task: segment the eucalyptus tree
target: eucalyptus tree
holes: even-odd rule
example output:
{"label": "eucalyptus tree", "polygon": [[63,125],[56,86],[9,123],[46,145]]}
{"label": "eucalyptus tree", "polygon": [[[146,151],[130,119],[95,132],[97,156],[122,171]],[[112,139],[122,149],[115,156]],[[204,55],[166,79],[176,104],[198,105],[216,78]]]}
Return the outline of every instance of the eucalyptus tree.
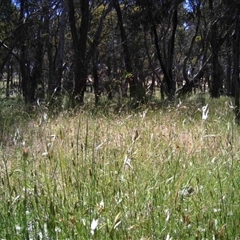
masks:
{"label": "eucalyptus tree", "polygon": [[173,66],[174,54],[175,40],[176,32],[178,24],[178,13],[180,4],[184,1],[177,0],[171,1],[151,1],[149,0],[145,1],[141,0],[137,0],[136,3],[141,7],[142,11],[142,18],[141,20],[147,29],[148,29],[152,32],[154,39],[157,57],[164,77],[162,86],[169,99],[172,99],[175,93],[176,87],[176,83],[173,74]]}
{"label": "eucalyptus tree", "polygon": [[51,100],[54,94],[59,95],[62,88],[63,65],[65,53],[65,38],[67,19],[67,7],[64,0],[59,0],[54,2],[54,3],[50,1],[44,0],[43,10],[45,18],[45,23],[43,31],[44,39],[46,47],[47,59],[48,59],[47,63],[49,63],[44,67],[47,69],[46,73],[47,79],[47,83],[48,89],[47,87],[48,98]]}
{"label": "eucalyptus tree", "polygon": [[239,76],[240,72],[239,68],[240,60],[240,9],[240,5],[239,1],[235,0],[237,1],[224,1],[225,3],[229,8],[232,17],[231,18],[233,22],[233,30],[231,35],[232,47],[232,62],[233,60],[232,66],[233,64],[232,71],[232,77],[234,88],[235,105],[235,109],[236,123],[240,125],[240,80]]}
{"label": "eucalyptus tree", "polygon": [[20,1],[15,1],[15,5],[19,13],[18,21],[16,29],[12,33],[12,35],[16,41],[14,45],[14,51],[11,51],[11,53],[17,60],[19,63],[20,73],[19,83],[20,81],[23,96],[26,103],[31,103],[35,101],[36,96],[38,87],[40,87],[41,91],[44,92],[44,87],[43,74],[45,65],[43,60],[44,60],[47,42],[46,41],[49,36],[49,31],[46,31],[50,14],[49,10],[58,4],[59,1],[51,1],[51,2],[43,0],[37,1],[39,0],[32,1],[22,0],[18,0]]}
{"label": "eucalyptus tree", "polygon": [[99,101],[100,95],[104,84],[103,81],[100,83],[101,78],[100,77],[104,71],[104,66],[103,62],[102,62],[106,55],[104,49],[106,46],[106,36],[110,34],[109,28],[106,24],[109,14],[112,10],[112,6],[111,2],[96,1],[94,5],[92,2],[91,9],[91,15],[90,28],[88,34],[88,38],[91,40],[88,44],[88,50],[86,56],[86,62],[88,66],[92,64],[92,68],[93,84],[95,96],[95,104],[97,105]]}
{"label": "eucalyptus tree", "polygon": [[[107,15],[111,9],[111,5],[106,1],[98,1],[80,0],[78,5],[76,1],[70,0],[66,0],[68,7],[68,15],[72,38],[74,58],[74,91],[73,95],[76,101],[82,104],[84,101],[84,95],[86,88],[86,82],[88,75],[88,68],[90,60],[100,41],[103,23]],[[103,7],[99,21],[95,27],[95,33],[89,38],[89,33],[92,20],[93,13],[99,6],[103,6]]]}
{"label": "eucalyptus tree", "polygon": [[[189,64],[191,66],[195,64],[191,61],[190,62],[190,58],[192,58],[193,52],[194,47],[197,36],[199,36],[199,32],[201,15],[201,11],[200,7],[201,5],[201,1],[195,2],[197,1],[189,1],[188,3],[187,10],[189,11],[187,15],[188,15],[188,22],[184,23],[186,24],[186,31],[192,31],[192,29],[194,33],[191,37],[191,41],[187,41],[191,43],[185,52],[185,54],[183,62],[183,76],[186,82],[186,85],[191,85],[190,82],[188,71],[192,71],[193,70],[188,68]],[[190,23],[190,21],[194,21],[192,22],[194,23]],[[196,20],[196,22],[194,22],[195,18]],[[187,36],[190,37],[189,35]]]}
{"label": "eucalyptus tree", "polygon": [[[10,13],[10,20],[8,20],[8,28],[9,30],[6,38],[0,36],[1,46],[7,51],[6,60],[8,56],[12,56],[19,65],[20,72],[19,81],[24,99],[26,103],[30,103],[34,101],[37,93],[37,88],[41,89],[41,92],[44,96],[44,91],[47,86],[50,92],[53,87],[52,86],[51,76],[55,76],[55,82],[59,83],[61,76],[58,75],[61,70],[63,56],[62,51],[63,47],[62,40],[59,40],[59,44],[57,44],[58,40],[58,32],[62,32],[62,26],[59,31],[56,22],[59,26],[57,19],[60,14],[60,8],[62,1],[58,0],[53,1],[39,0],[30,1],[26,0],[18,0],[14,1],[4,0],[4,10],[10,5],[15,10],[14,14]],[[5,66],[6,61],[1,61],[1,70]],[[59,39],[64,39],[63,35],[59,35]],[[45,81],[44,76],[46,76],[49,81]],[[45,53],[48,52],[48,59],[47,57]],[[16,73],[16,65],[14,69]],[[55,70],[59,68],[59,72]],[[49,61],[42,61],[46,59]],[[10,29],[9,26],[13,26]],[[55,39],[53,36],[54,32]]]}
{"label": "eucalyptus tree", "polygon": [[[183,63],[183,74],[186,84],[177,92],[185,94],[189,92],[196,83],[198,84],[201,78],[207,81],[211,97],[219,97],[224,92],[227,87],[227,92],[231,92],[230,88],[232,88],[231,79],[231,68],[232,64],[231,57],[231,42],[230,37],[233,30],[233,18],[232,10],[233,2],[227,4],[227,1],[216,2],[211,0],[189,0],[186,9],[188,17],[186,23],[187,28],[185,32],[194,32],[190,38],[189,46],[185,52],[185,55]],[[227,65],[227,80],[224,81],[224,73],[222,65]],[[189,66],[191,67],[191,76],[187,75],[187,71]]]}
{"label": "eucalyptus tree", "polygon": [[239,50],[240,50],[239,44],[240,40],[240,29],[239,31],[240,25],[240,16],[239,18],[240,13],[239,8],[236,12],[236,16],[234,29],[235,31],[233,35],[233,74],[233,78],[235,89],[235,103],[236,107],[235,111],[236,117],[236,121],[239,125],[240,123],[240,82],[239,75],[240,73],[239,68],[240,58],[239,60],[240,54]]}
{"label": "eucalyptus tree", "polygon": [[209,47],[208,49],[211,54],[209,60],[211,68],[211,80],[209,83],[210,96],[214,98],[218,98],[221,94],[222,90],[225,88],[223,78],[223,70],[220,62],[224,62],[223,57],[224,45],[231,34],[232,34],[233,28],[232,8],[233,4],[231,2],[231,5],[227,4],[226,5],[227,1],[221,1],[217,2],[215,1],[209,0],[205,2],[204,14],[205,20],[207,23],[207,27],[206,29],[207,33],[207,42]]}
{"label": "eucalyptus tree", "polygon": [[90,5],[89,0],[80,0],[80,7],[79,14],[81,17],[79,26],[77,26],[78,20],[75,15],[76,9],[75,4],[73,0],[67,0],[68,8],[68,12],[69,22],[71,30],[73,46],[74,54],[74,70],[75,78],[74,97],[82,104],[84,100],[84,93],[86,88],[87,70],[87,65],[85,60],[87,48],[87,36],[89,28],[90,10]]}
{"label": "eucalyptus tree", "polygon": [[177,90],[177,95],[184,95],[191,92],[193,88],[197,85],[203,84],[200,82],[204,75],[204,73],[211,58],[211,54],[209,54],[208,40],[209,32],[207,28],[208,25],[206,19],[204,17],[205,0],[190,0],[184,4],[183,13],[183,19],[180,28],[178,39],[182,36],[182,43],[181,52],[183,53],[182,60],[182,76],[185,83],[181,88]]}
{"label": "eucalyptus tree", "polygon": [[123,56],[122,51],[121,36],[119,31],[118,22],[117,18],[116,11],[111,11],[106,20],[106,27],[105,36],[101,44],[102,62],[105,69],[102,69],[102,74],[105,79],[105,91],[106,89],[108,99],[111,100],[113,97],[115,92],[119,92],[119,97],[127,97],[127,87],[128,83],[127,83],[125,78],[126,72],[124,72]]}
{"label": "eucalyptus tree", "polygon": [[43,43],[41,37],[42,30],[41,26],[43,19],[43,15],[39,11],[39,4],[35,1],[29,2],[26,0],[20,0],[20,6],[19,23],[20,27],[17,35],[18,39],[19,56],[20,62],[21,80],[21,84],[23,96],[26,103],[30,103],[34,101],[36,88],[37,88],[37,81],[39,81],[41,77],[42,70],[43,48]]}
{"label": "eucalyptus tree", "polygon": [[9,87],[10,81],[12,86],[12,72],[14,60],[13,58],[13,54],[14,48],[16,44],[16,38],[14,38],[14,32],[16,31],[17,27],[18,18],[17,15],[18,13],[16,8],[12,2],[13,1],[7,0],[2,0],[0,3],[0,79],[1,81],[4,71],[4,67],[7,72],[7,78],[6,95],[8,98],[9,94]]}
{"label": "eucalyptus tree", "polygon": [[145,91],[140,80],[139,82],[136,75],[133,71],[133,66],[129,50],[129,46],[127,37],[124,25],[124,23],[122,15],[122,11],[118,0],[112,0],[112,3],[116,12],[118,20],[118,23],[121,35],[121,39],[122,43],[124,60],[126,71],[126,76],[129,83],[130,89],[130,98],[137,101],[143,101],[145,97]]}

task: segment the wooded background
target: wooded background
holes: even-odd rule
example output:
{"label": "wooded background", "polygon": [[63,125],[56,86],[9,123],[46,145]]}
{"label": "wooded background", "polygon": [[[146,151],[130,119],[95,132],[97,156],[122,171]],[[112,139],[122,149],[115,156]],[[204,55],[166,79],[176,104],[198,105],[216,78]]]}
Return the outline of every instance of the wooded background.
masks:
{"label": "wooded background", "polygon": [[236,0],[99,0],[92,1],[86,0],[1,0],[0,5],[0,76],[1,98],[9,97],[14,94],[20,94],[28,105],[34,102],[38,99],[52,101],[56,96],[69,95],[75,104],[82,104],[87,91],[94,91],[96,105],[101,95],[106,94],[109,99],[116,97],[128,97],[137,102],[143,102],[159,90],[161,98],[171,100],[178,96],[186,95],[197,89],[202,92],[209,92],[211,97],[217,98],[224,94],[235,98],[236,117],[239,118],[239,66],[240,2]]}

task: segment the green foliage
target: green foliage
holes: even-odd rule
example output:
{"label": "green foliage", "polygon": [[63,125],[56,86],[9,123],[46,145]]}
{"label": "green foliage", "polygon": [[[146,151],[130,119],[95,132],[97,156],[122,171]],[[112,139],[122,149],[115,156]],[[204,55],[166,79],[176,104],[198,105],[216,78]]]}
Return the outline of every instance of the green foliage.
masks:
{"label": "green foliage", "polygon": [[17,13],[16,9],[11,2],[12,1],[7,0],[3,0],[0,4],[0,40],[2,40],[9,36],[8,35],[12,34],[11,32],[13,29],[15,22],[16,24],[17,18]]}
{"label": "green foliage", "polygon": [[0,123],[1,121],[0,128],[0,146],[7,144],[12,144],[12,143],[21,141],[22,137],[22,136],[18,135],[20,130],[26,127],[26,123],[33,117],[32,113],[29,113],[28,108],[20,99],[16,98],[12,98],[12,99],[5,100],[1,100],[0,103]]}
{"label": "green foliage", "polygon": [[123,74],[123,78],[131,78],[133,76],[132,73],[129,73],[125,71]]}
{"label": "green foliage", "polygon": [[[48,117],[49,113],[43,108],[41,114],[33,120],[29,119],[22,131],[22,140],[11,147],[0,148],[0,152],[2,159],[0,192],[1,196],[0,213],[0,239],[95,239],[238,239],[240,235],[239,227],[239,195],[240,191],[239,166],[239,129],[234,123],[234,115],[229,106],[229,98],[213,99],[204,98],[209,107],[209,117],[203,122],[201,110],[203,102],[199,102],[199,98],[194,97],[178,103],[155,110],[147,104],[132,111],[115,112],[115,102],[111,106],[102,104],[97,110],[83,108],[70,116],[66,111],[53,118]],[[26,118],[22,115],[19,121],[26,122]],[[1,113],[7,113],[4,105]],[[22,150],[22,141],[26,144]]]}

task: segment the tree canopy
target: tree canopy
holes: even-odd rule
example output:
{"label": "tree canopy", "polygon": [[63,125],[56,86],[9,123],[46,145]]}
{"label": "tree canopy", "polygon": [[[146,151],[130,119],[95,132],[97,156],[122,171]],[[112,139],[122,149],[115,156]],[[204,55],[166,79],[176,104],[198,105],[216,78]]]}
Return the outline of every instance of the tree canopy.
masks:
{"label": "tree canopy", "polygon": [[55,0],[51,1],[41,0],[3,0],[0,4],[0,73],[2,85],[2,95],[9,97],[12,92],[16,92],[22,96],[26,103],[32,103],[38,99],[46,99],[51,103],[55,97],[68,94],[74,104],[84,103],[84,96],[89,88],[94,89],[96,105],[104,93],[111,100],[114,96],[127,97],[136,102],[143,102],[159,90],[162,99],[166,98],[170,100],[178,96],[189,94],[195,89],[209,93],[211,97],[216,98],[224,94],[235,97],[237,107],[239,104],[239,14],[240,4],[237,0],[233,1],[191,0],[136,0],[132,1],[106,0],[91,1],[87,0]]}

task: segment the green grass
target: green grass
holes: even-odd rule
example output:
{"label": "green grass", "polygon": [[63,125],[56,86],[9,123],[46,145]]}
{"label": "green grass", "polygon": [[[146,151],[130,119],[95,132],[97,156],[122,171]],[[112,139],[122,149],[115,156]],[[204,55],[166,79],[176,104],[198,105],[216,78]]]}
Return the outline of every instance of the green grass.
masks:
{"label": "green grass", "polygon": [[1,156],[0,203],[0,239],[203,239],[240,239],[240,168],[239,127],[234,124],[234,113],[229,107],[229,98],[205,99],[209,107],[209,117],[205,122],[201,118],[202,103],[197,96],[169,106],[147,105],[131,111],[127,105],[111,104],[103,104],[97,109],[86,106],[81,109],[70,112],[65,111],[53,116],[43,108],[35,113],[25,113],[24,106],[18,107],[12,103],[12,111],[8,112],[9,106],[1,108],[1,114],[4,124],[2,128],[0,152]]}

